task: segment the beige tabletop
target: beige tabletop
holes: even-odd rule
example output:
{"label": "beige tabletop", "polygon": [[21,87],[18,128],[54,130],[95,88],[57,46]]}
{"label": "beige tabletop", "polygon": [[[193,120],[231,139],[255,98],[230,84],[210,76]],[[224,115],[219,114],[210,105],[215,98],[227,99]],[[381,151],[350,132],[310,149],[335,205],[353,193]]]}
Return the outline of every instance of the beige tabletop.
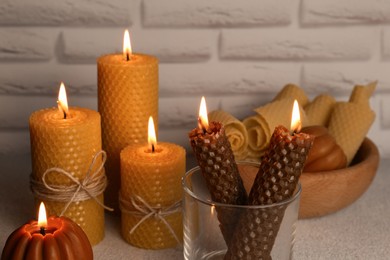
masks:
{"label": "beige tabletop", "polygon": [[[301,220],[298,223],[293,259],[298,260],[316,260],[327,259],[334,260],[340,259],[345,260],[352,259],[373,260],[390,259],[390,160],[382,160],[377,175],[369,189],[360,199],[350,206],[334,214],[315,219]],[[34,218],[33,200],[29,190],[28,177],[31,170],[29,155],[17,156],[1,155],[0,161],[0,246],[3,247],[6,239],[11,232],[28,220]],[[106,214],[106,235],[104,240],[94,248],[95,259],[113,259],[117,260],[124,259],[148,260],[183,259],[181,248],[162,250],[142,250],[129,245],[120,237],[120,218]]]}

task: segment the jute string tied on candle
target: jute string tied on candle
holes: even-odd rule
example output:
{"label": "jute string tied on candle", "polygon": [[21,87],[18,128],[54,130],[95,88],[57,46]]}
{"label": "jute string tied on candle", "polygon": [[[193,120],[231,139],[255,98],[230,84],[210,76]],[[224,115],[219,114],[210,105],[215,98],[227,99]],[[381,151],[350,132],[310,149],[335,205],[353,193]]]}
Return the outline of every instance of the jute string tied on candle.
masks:
{"label": "jute string tied on candle", "polygon": [[[54,167],[47,170],[44,173],[41,181],[37,180],[30,176],[30,183],[31,189],[34,195],[41,200],[46,201],[62,202],[67,203],[61,213],[60,216],[64,215],[72,202],[83,201],[93,199],[106,210],[113,211],[113,209],[104,205],[104,204],[97,199],[97,196],[103,193],[107,185],[107,179],[105,174],[99,174],[103,169],[107,156],[105,151],[100,151],[95,154],[84,179],[80,181],[72,175],[73,174],[58,167]],[[56,185],[47,183],[46,178],[49,174],[62,174],[71,180],[74,183],[70,185]],[[92,171],[92,170],[96,163],[99,156],[102,156],[102,162],[97,169],[98,170]]]}
{"label": "jute string tied on candle", "polygon": [[181,211],[182,207],[182,200],[178,201],[169,206],[165,207],[153,207],[148,204],[144,199],[139,196],[135,195],[130,197],[130,201],[124,199],[120,193],[119,199],[119,203],[120,209],[124,214],[134,215],[142,217],[140,221],[135,225],[132,228],[129,232],[131,234],[145,221],[150,218],[153,217],[162,221],[168,229],[180,246],[182,244],[180,240],[171,226],[167,221],[165,217]]}

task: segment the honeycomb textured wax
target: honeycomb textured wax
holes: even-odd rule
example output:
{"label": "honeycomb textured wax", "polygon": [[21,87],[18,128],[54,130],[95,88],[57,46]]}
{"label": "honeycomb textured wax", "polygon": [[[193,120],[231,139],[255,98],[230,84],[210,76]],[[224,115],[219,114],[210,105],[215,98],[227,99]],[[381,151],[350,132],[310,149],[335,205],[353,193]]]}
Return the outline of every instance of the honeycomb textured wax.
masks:
{"label": "honeycomb textured wax", "polygon": [[[182,201],[182,196],[181,179],[184,175],[186,162],[184,148],[174,144],[161,142],[156,145],[155,152],[152,153],[148,146],[143,144],[134,144],[127,147],[120,153],[121,171],[121,198],[127,201],[134,199],[137,205],[149,212],[146,206],[135,198],[139,197],[151,207],[157,211],[166,209],[178,202]],[[132,245],[137,247],[149,249],[161,249],[176,246],[178,242],[175,237],[167,226],[162,220],[155,216],[151,216],[141,223],[140,222],[146,214],[142,214],[130,203],[131,208],[125,210],[134,212],[133,214],[129,214],[122,209],[122,234],[125,240]],[[167,222],[181,242],[183,234],[181,206],[176,211],[164,217]],[[134,227],[133,233],[130,232]],[[139,222],[140,224],[134,228]]]}
{"label": "honeycomb textured wax", "polygon": [[[248,205],[269,205],[283,201],[292,197],[296,188],[306,160],[313,143],[314,136],[303,133],[290,134],[289,130],[282,126],[278,126],[273,133],[269,147],[266,152],[261,161],[261,165],[257,174],[249,195],[248,200]],[[241,214],[232,239],[224,259],[226,260],[241,259],[271,259],[271,252],[283,218],[286,205],[281,205],[268,208],[247,210]]]}
{"label": "honeycomb textured wax", "polygon": [[107,153],[106,173],[108,178],[108,186],[105,193],[105,197],[108,206],[118,209],[118,193],[120,186],[120,161],[119,157],[120,151],[128,145],[147,142],[147,123],[150,115],[155,119],[156,127],[158,124],[158,60],[151,56],[139,54],[133,54],[130,61],[124,60],[122,54],[114,54],[100,57],[98,60],[98,109],[102,117],[102,132],[103,148]]}
{"label": "honeycomb textured wax", "polygon": [[[82,108],[71,107],[67,119],[63,119],[63,114],[56,108],[45,109],[34,112],[30,117],[29,123],[30,129],[31,150],[32,162],[32,178],[37,181],[42,181],[42,177],[46,170],[55,167],[60,168],[70,173],[81,182],[83,180],[90,166],[94,156],[102,149],[101,144],[101,139],[100,116],[98,112]],[[80,225],[89,238],[91,244],[96,244],[104,238],[104,209],[92,198],[90,199],[71,203],[64,215]],[[57,172],[46,176],[47,183],[51,185],[69,185],[74,184],[69,178]],[[63,202],[49,201],[44,201],[49,215],[60,215],[67,203]],[[93,167],[92,172],[96,171],[102,162],[102,158],[99,157]],[[97,197],[103,203],[103,193]],[[103,170],[98,174],[104,174]],[[40,198],[36,198],[37,203]]]}
{"label": "honeycomb textured wax", "polygon": [[[224,127],[218,122],[211,122],[209,128],[205,131],[198,128],[193,129],[189,134],[190,142],[208,189],[214,202],[236,205],[246,205],[247,195],[241,178],[238,169],[230,144],[225,133]],[[229,244],[231,238],[237,222],[239,211],[227,208],[227,209],[216,206],[217,216],[220,223],[220,228],[226,243]]]}
{"label": "honeycomb textured wax", "polygon": [[349,102],[337,102],[331,114],[328,129],[330,134],[335,138],[336,142],[343,150],[347,158],[347,165],[350,164],[368,132],[376,117],[375,112],[371,109],[369,100],[375,89],[377,82],[373,82],[365,86],[356,85],[351,94]]}

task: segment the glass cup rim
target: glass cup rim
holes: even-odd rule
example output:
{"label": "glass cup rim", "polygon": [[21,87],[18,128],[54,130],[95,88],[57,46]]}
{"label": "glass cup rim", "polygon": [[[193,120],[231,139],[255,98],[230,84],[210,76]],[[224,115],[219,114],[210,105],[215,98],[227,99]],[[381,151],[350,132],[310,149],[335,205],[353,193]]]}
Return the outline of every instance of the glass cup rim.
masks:
{"label": "glass cup rim", "polygon": [[[194,173],[199,170],[200,170],[200,166],[195,166],[186,172],[181,181],[182,187],[185,193],[189,195],[194,199],[201,203],[209,206],[220,207],[232,208],[251,209],[264,209],[268,208],[281,206],[288,205],[297,199],[298,199],[302,191],[301,182],[299,181],[297,186],[296,191],[292,197],[276,203],[264,205],[238,205],[221,203],[210,200],[206,200],[201,198],[192,191],[185,183],[188,176]],[[236,161],[237,165],[244,164],[259,167],[261,163],[260,162],[242,161]]]}

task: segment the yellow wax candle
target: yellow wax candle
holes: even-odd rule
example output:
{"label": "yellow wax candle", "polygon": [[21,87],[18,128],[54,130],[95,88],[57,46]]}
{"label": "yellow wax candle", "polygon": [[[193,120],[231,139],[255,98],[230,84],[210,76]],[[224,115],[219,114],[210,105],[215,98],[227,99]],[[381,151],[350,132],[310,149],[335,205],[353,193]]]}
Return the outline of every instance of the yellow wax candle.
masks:
{"label": "yellow wax candle", "polygon": [[105,196],[107,203],[117,209],[118,207],[118,193],[120,186],[120,171],[119,167],[120,163],[119,156],[121,150],[130,144],[144,143],[147,139],[147,121],[150,114],[157,120],[158,112],[158,60],[154,57],[141,54],[132,54],[130,48],[127,48],[124,56],[121,54],[116,54],[103,56],[98,59],[98,109],[102,116],[102,131],[103,147],[108,156],[106,166],[106,171],[109,182]]}
{"label": "yellow wax candle", "polygon": [[[134,144],[127,147],[120,153],[121,169],[121,198],[127,202],[125,211],[122,204],[122,235],[127,242],[134,246],[150,249],[159,249],[172,247],[178,244],[175,235],[181,243],[183,233],[182,228],[182,220],[181,205],[168,214],[163,214],[171,209],[174,204],[181,201],[182,197],[181,179],[185,172],[185,150],[180,146],[170,143],[160,142],[154,146],[154,151],[146,144]],[[164,220],[153,215],[143,220],[146,215],[152,212],[149,206],[156,212],[161,212]]]}
{"label": "yellow wax candle", "polygon": [[[57,108],[50,108],[37,111],[32,114],[29,120],[32,163],[32,176],[34,180],[42,182],[42,178],[45,171],[53,167],[60,168],[70,173],[75,178],[80,181],[84,179],[92,162],[94,156],[102,149],[101,144],[101,139],[100,116],[98,112],[84,108],[70,107],[65,120],[64,113]],[[96,244],[104,238],[104,210],[93,198],[85,200],[71,203],[64,215],[70,218],[82,227],[92,244]],[[68,177],[56,172],[46,176],[46,182],[50,185],[71,185],[75,183]],[[67,202],[49,201],[45,201],[49,215],[59,215],[66,206]],[[95,172],[102,163],[102,158],[99,157],[91,170]],[[98,201],[103,202],[103,193],[97,196]],[[104,170],[98,173],[99,174],[104,174]],[[39,200],[42,198],[35,198]]]}

